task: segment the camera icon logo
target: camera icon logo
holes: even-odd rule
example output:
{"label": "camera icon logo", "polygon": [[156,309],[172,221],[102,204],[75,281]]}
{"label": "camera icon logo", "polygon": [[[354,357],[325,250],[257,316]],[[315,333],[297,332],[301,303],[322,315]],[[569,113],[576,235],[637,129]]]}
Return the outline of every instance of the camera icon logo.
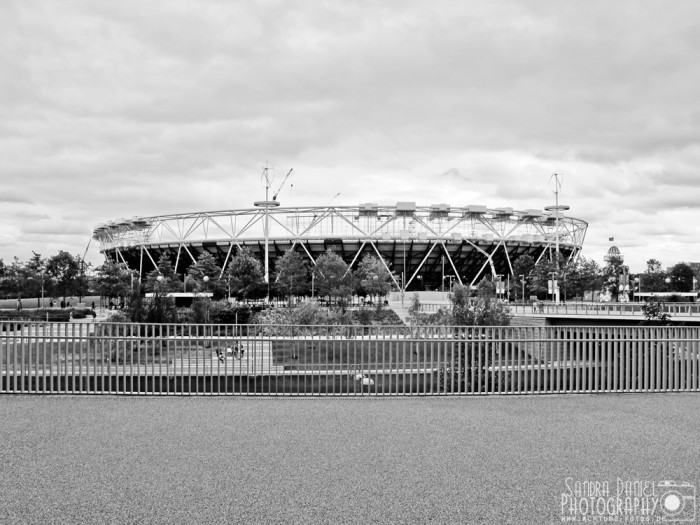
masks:
{"label": "camera icon logo", "polygon": [[696,514],[696,490],[694,486],[688,483],[681,483],[679,486],[676,482],[667,480],[659,483],[658,486],[660,494],[660,505],[661,511],[665,518],[664,522],[694,522]]}

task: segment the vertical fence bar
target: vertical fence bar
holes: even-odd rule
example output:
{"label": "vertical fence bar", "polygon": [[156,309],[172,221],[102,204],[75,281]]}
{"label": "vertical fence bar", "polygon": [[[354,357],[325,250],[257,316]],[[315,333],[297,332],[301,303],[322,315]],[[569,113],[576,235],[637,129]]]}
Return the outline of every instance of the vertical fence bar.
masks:
{"label": "vertical fence bar", "polygon": [[661,365],[662,383],[661,383],[663,391],[667,391],[669,387],[668,382],[668,366],[667,347],[667,343],[666,341],[668,330],[665,328],[659,330],[662,334],[663,338],[660,343]]}
{"label": "vertical fence bar", "polygon": [[671,327],[672,337],[672,342],[670,346],[670,358],[672,359],[673,367],[673,390],[677,391],[681,390],[680,381],[680,365],[679,352],[680,348],[679,328],[675,327]]}
{"label": "vertical fence bar", "polygon": [[652,361],[652,367],[651,374],[653,378],[653,387],[655,392],[661,391],[661,364],[660,345],[657,336],[657,332],[656,328],[647,327],[646,330],[648,339],[650,340],[650,350]]}
{"label": "vertical fence bar", "polygon": [[616,328],[611,328],[610,331],[614,340],[610,341],[611,345],[612,354],[611,358],[613,361],[613,391],[620,391],[620,385],[619,376],[620,372],[619,361],[619,341],[618,332]]}
{"label": "vertical fence bar", "polygon": [[648,392],[653,391],[653,357],[647,327],[642,326],[638,328],[637,333],[641,341],[641,348],[644,355],[643,363],[644,369],[644,391]]}
{"label": "vertical fence bar", "polygon": [[686,375],[687,343],[687,329],[684,327],[678,327],[679,334],[679,338],[677,356],[678,361],[679,359],[680,379],[679,389],[682,391],[688,391],[688,379]]}
{"label": "vertical fence bar", "polygon": [[691,385],[690,389],[693,391],[698,391],[699,387],[698,372],[698,329],[694,327],[690,330],[692,339],[689,348],[690,355],[691,361]]}

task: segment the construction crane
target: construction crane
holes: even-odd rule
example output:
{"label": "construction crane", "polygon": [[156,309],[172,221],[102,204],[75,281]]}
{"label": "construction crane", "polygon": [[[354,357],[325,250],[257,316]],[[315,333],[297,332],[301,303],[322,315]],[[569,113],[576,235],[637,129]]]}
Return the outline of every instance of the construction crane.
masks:
{"label": "construction crane", "polygon": [[275,192],[272,198],[273,201],[276,201],[278,195],[286,182],[290,176],[293,170],[293,168],[287,172],[287,173],[282,182],[279,186],[277,190]]}

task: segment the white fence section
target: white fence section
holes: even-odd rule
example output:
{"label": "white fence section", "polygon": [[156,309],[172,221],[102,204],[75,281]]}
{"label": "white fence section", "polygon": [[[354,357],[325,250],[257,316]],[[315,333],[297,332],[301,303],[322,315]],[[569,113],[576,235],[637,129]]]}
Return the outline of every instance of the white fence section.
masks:
{"label": "white fence section", "polygon": [[143,394],[166,395],[198,394],[211,395],[455,395],[699,391],[700,327],[463,327],[198,325],[8,322],[0,324],[0,393]]}

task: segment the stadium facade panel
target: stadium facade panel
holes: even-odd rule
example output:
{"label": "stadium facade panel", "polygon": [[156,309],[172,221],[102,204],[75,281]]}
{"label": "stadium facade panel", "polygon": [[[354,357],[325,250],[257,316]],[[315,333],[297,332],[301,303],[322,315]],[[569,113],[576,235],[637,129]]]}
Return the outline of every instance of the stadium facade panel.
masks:
{"label": "stadium facade panel", "polygon": [[553,256],[557,247],[567,260],[576,257],[582,248],[588,224],[584,221],[565,216],[560,212],[533,210],[516,211],[511,208],[490,208],[481,205],[453,206],[446,204],[419,206],[414,202],[397,202],[394,206],[365,203],[357,206],[281,207],[274,201],[260,201],[255,208],[120,219],[95,227],[93,235],[105,257],[125,263],[143,276],[154,269],[160,256],[165,252],[170,258],[178,274],[184,274],[203,252],[214,254],[222,270],[241,248],[246,247],[263,262],[268,261],[270,279],[274,280],[275,261],[291,248],[306,257],[312,263],[329,248],[337,253],[354,269],[365,254],[380,255],[397,278],[395,284],[399,289],[403,278],[407,289],[439,289],[442,282],[448,279],[465,284],[474,284],[485,276],[513,275],[513,263],[521,254],[528,254],[536,260]]}

